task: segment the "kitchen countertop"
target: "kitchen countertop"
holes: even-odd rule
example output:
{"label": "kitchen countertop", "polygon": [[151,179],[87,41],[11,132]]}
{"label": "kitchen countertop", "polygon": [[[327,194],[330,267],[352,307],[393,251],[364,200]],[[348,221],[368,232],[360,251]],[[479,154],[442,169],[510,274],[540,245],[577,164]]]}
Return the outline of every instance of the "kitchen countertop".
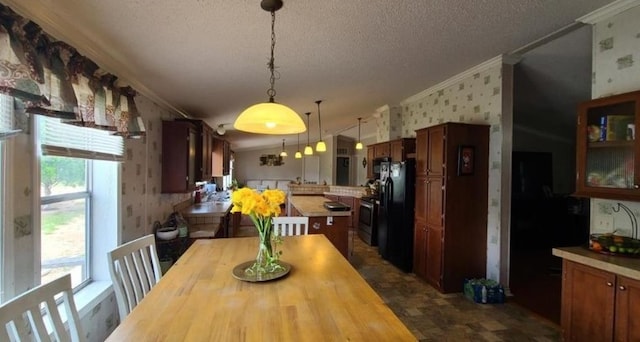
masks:
{"label": "kitchen countertop", "polygon": [[296,208],[301,215],[309,217],[326,216],[350,216],[352,211],[330,211],[323,207],[323,203],[329,201],[328,199],[322,196],[290,196],[289,202],[292,206]]}
{"label": "kitchen countertop", "polygon": [[587,247],[578,246],[574,247],[565,247],[553,248],[552,251],[553,255],[575,262],[620,275],[633,279],[640,280],[640,258],[636,258],[620,256],[612,256],[596,253],[585,248]]}
{"label": "kitchen countertop", "polygon": [[232,206],[232,201],[220,202],[205,202],[192,205],[180,211],[183,216],[217,216],[221,217],[226,215],[230,210]]}

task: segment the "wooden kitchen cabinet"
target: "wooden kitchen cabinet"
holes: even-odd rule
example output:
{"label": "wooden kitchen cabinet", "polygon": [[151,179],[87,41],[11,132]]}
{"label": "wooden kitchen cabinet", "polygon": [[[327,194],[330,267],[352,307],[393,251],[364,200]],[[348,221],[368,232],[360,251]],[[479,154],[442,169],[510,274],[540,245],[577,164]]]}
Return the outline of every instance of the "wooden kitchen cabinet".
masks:
{"label": "wooden kitchen cabinet", "polygon": [[445,152],[444,147],[444,126],[434,126],[429,129],[416,130],[416,176],[442,176],[444,173]]}
{"label": "wooden kitchen cabinet", "polygon": [[391,156],[390,151],[390,146],[389,142],[384,142],[380,143],[374,144],[375,158],[382,158],[389,157]]}
{"label": "wooden kitchen cabinet", "polygon": [[229,175],[230,171],[230,158],[231,154],[230,147],[228,141],[222,139],[214,138],[213,141],[212,166],[212,170],[213,176],[224,176]]}
{"label": "wooden kitchen cabinet", "polygon": [[404,138],[395,140],[389,142],[390,150],[390,156],[392,161],[403,161],[407,159],[409,154],[415,153],[415,138]]}
{"label": "wooden kitchen cabinet", "polygon": [[[484,125],[475,125],[456,123],[446,123],[416,131],[416,159],[422,159],[423,172],[419,172],[416,178],[415,196],[414,235],[414,273],[443,293],[459,292],[465,277],[484,277],[486,272],[486,246],[488,199],[488,165],[489,127]],[[473,172],[466,174],[458,174],[458,156],[460,146],[473,146]]]}
{"label": "wooden kitchen cabinet", "polygon": [[196,176],[196,181],[209,181],[213,175],[212,170],[213,135],[213,129],[205,122],[201,120],[191,119],[177,119],[177,121],[187,121],[192,123],[196,127],[197,133],[196,146],[195,144],[196,152],[195,164]]}
{"label": "wooden kitchen cabinet", "polygon": [[188,121],[163,121],[162,126],[162,165],[161,188],[161,193],[185,193],[195,190],[196,174],[196,147],[198,136],[198,132],[194,124]]}
{"label": "wooden kitchen cabinet", "polygon": [[564,259],[563,266],[561,323],[564,341],[640,341],[640,323],[638,319],[640,312],[640,281],[629,278]]}
{"label": "wooden kitchen cabinet", "polygon": [[367,147],[367,178],[370,179],[374,179],[373,168],[374,163],[373,162],[375,158],[375,147],[371,145]]}
{"label": "wooden kitchen cabinet", "polygon": [[577,163],[576,189],[575,196],[638,201],[640,197],[640,161],[638,157],[640,152],[640,143],[635,137],[629,134],[628,125],[640,125],[640,91],[628,93],[601,98],[585,102],[578,106],[578,113],[576,159]]}

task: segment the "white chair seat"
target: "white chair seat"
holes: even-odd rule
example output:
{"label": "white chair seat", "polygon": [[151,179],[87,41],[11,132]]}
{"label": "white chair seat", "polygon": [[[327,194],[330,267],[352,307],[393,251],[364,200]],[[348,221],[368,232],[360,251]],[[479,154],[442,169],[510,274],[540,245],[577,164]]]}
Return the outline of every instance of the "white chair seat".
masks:
{"label": "white chair seat", "polygon": [[[55,340],[63,342],[70,341],[85,341],[80,324],[79,316],[74,302],[70,275],[66,274],[58,279],[30,290],[22,294],[0,306],[0,341],[50,341],[51,337],[46,327],[50,327],[51,333]],[[62,294],[62,305],[64,306],[69,330],[65,329],[55,298],[58,294]],[[43,318],[41,307],[43,307],[46,314]]]}
{"label": "white chair seat", "polygon": [[280,217],[275,217],[271,220],[274,226],[274,231],[277,236],[308,235],[309,217],[287,216],[282,216]]}
{"label": "white chair seat", "polygon": [[124,244],[108,253],[110,273],[117,302],[121,321],[127,316],[161,278],[161,271],[156,249],[155,238],[153,234],[151,234]]}

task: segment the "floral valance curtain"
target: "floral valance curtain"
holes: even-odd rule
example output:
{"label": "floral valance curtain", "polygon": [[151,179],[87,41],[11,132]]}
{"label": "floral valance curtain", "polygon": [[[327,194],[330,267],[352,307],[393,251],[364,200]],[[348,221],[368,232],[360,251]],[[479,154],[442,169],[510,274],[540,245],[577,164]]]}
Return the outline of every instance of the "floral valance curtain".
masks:
{"label": "floral valance curtain", "polygon": [[71,46],[48,35],[36,24],[18,15],[9,8],[0,4],[0,92],[13,97],[23,102],[27,113],[62,119],[62,122],[79,126],[110,131],[114,134],[128,138],[145,136],[145,128],[134,101],[136,93],[131,87],[117,87],[117,77],[103,71],[93,62],[80,54]]}

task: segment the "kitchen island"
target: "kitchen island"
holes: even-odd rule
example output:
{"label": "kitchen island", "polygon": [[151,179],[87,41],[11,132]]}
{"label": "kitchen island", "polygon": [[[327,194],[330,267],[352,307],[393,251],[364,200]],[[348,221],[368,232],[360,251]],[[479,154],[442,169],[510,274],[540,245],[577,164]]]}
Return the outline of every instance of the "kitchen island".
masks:
{"label": "kitchen island", "polygon": [[340,252],[347,260],[352,253],[353,247],[349,235],[349,223],[351,220],[351,211],[330,211],[322,205],[329,200],[322,196],[290,196],[289,201],[291,211],[290,216],[304,216],[309,217],[309,234],[324,234]]}

